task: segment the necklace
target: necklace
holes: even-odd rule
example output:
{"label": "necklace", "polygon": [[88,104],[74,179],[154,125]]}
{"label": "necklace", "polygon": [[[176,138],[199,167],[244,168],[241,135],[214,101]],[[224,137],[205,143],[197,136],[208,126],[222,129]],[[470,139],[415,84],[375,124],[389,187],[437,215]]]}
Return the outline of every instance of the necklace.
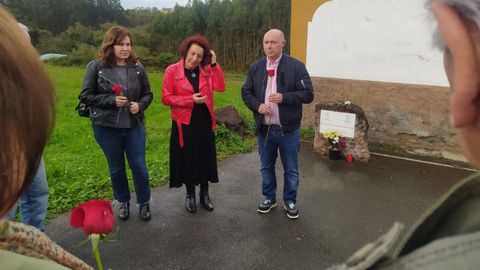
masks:
{"label": "necklace", "polygon": [[195,78],[197,76],[195,72],[192,72],[191,75],[192,78]]}

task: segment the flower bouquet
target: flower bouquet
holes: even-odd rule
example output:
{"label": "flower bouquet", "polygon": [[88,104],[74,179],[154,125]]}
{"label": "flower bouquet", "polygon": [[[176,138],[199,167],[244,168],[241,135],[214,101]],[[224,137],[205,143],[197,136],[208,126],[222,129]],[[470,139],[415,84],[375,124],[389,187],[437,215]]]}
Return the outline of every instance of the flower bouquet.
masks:
{"label": "flower bouquet", "polygon": [[345,137],[343,137],[341,133],[336,131],[328,131],[324,133],[323,132],[323,137],[327,142],[329,146],[329,155],[330,159],[334,159],[337,160],[340,158],[340,154],[342,150],[346,147],[346,142]]}

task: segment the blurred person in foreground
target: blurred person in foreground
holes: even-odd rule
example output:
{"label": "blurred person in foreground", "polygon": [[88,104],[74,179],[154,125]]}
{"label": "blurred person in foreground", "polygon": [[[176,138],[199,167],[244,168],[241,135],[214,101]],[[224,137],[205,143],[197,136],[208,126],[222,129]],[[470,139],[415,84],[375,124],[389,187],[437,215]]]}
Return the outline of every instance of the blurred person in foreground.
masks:
{"label": "blurred person in foreground", "polygon": [[195,191],[195,186],[200,185],[199,197],[201,205],[208,211],[213,211],[214,207],[209,194],[209,182],[214,183],[219,182],[217,169],[215,137],[214,133],[216,126],[214,110],[214,91],[225,92],[225,82],[223,72],[217,61],[215,53],[210,47],[207,39],[199,35],[195,35],[187,38],[182,42],[179,49],[182,59],[178,62],[169,66],[166,70],[163,81],[162,98],[162,103],[171,108],[172,125],[170,143],[170,187],[180,187],[184,184],[186,188],[186,208],[188,212],[195,213],[197,209]]}
{"label": "blurred person in foreground", "polygon": [[152,101],[152,94],[148,78],[143,66],[132,49],[133,43],[129,31],[125,28],[118,26],[113,26],[105,34],[100,51],[100,59],[93,60],[86,67],[80,101],[90,107],[90,115],[95,139],[103,151],[108,163],[115,201],[120,203],[118,214],[119,220],[128,220],[130,215],[130,202],[131,196],[127,176],[125,161],[125,155],[131,170],[136,194],[136,201],[139,208],[139,216],[144,222],[151,219],[150,205],[151,193],[149,182],[149,175],[146,163],[146,134],[144,113]]}
{"label": "blurred person in foreground", "polygon": [[[20,219],[22,223],[34,226],[43,231],[45,231],[45,221],[47,213],[48,201],[48,187],[46,174],[43,157],[42,157],[31,184],[25,192],[21,195],[19,203],[15,204],[13,208],[7,213],[6,218],[11,220],[15,220],[18,207],[20,211]],[[26,41],[30,43],[31,41],[28,27],[18,22],[19,27],[23,31]]]}
{"label": "blurred person in foreground", "polygon": [[[405,270],[409,269],[424,270],[449,270],[453,269],[476,270],[480,267],[480,176],[478,172],[455,184],[451,189],[440,197],[410,228],[405,234],[401,233],[403,225],[397,222],[387,233],[357,251],[343,264],[332,266],[328,270],[345,270],[380,269]],[[427,0],[426,5],[438,23],[438,28],[434,35],[434,44],[444,51],[444,66],[451,89],[450,108],[452,126],[457,129],[458,141],[464,154],[473,166],[480,170],[480,102],[479,98],[480,68],[480,0]]]}
{"label": "blurred person in foreground", "polygon": [[444,63],[445,69],[451,88],[451,99],[450,103],[451,119],[452,125],[457,129],[459,142],[466,157],[477,169],[480,169],[480,104],[479,95],[480,73],[480,1],[476,0],[428,0],[429,4],[438,23],[438,31],[435,33],[434,40],[437,46],[444,50]]}
{"label": "blurred person in foreground", "polygon": [[[14,18],[0,5],[0,35],[2,39],[0,46],[0,120],[2,124],[0,131],[0,202],[0,217],[4,217],[30,185],[40,163],[43,150],[54,124],[54,110],[55,95],[53,85],[44,69],[37,53],[25,37]],[[49,239],[45,234],[33,226],[1,219],[0,224],[0,260],[2,269],[93,269],[76,257],[69,253]]]}

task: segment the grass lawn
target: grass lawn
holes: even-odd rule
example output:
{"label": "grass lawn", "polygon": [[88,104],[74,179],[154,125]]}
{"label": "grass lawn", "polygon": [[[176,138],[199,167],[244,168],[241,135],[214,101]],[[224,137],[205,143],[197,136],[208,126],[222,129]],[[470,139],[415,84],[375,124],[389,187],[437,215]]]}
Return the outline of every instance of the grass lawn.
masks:
{"label": "grass lawn", "polygon": [[[94,140],[90,119],[79,117],[74,109],[78,102],[77,97],[80,91],[84,72],[84,68],[72,67],[61,67],[48,65],[47,68],[50,75],[55,84],[57,93],[57,111],[55,128],[44,153],[50,195],[48,216],[51,218],[60,213],[70,210],[79,203],[92,199],[112,199],[113,197],[106,160],[100,148]],[[169,158],[169,142],[171,122],[169,108],[161,105],[161,87],[163,72],[147,70],[154,96],[153,102],[146,112],[147,146],[146,160],[150,175],[150,182],[152,186],[157,186],[168,182]],[[227,88],[225,93],[215,93],[215,107],[219,108],[228,105],[234,105],[246,121],[250,131],[253,123],[251,112],[244,105],[241,99],[240,89],[244,79],[244,75],[236,74],[226,74]],[[250,151],[255,143],[254,136],[242,140],[238,135],[227,130],[224,126],[219,126],[217,133],[217,146],[218,158],[222,159],[234,153]],[[134,187],[129,173],[130,188]]]}

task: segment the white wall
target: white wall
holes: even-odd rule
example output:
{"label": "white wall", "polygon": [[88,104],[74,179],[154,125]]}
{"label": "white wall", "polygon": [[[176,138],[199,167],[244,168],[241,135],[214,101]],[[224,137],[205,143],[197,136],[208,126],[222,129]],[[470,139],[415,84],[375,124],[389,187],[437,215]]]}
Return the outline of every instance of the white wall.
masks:
{"label": "white wall", "polygon": [[424,0],[332,0],[320,6],[314,15],[308,27],[307,56],[306,65],[311,76],[327,77],[418,84],[448,86],[448,82],[444,73],[442,53],[437,49],[433,49],[431,40],[434,24],[424,5]]}

